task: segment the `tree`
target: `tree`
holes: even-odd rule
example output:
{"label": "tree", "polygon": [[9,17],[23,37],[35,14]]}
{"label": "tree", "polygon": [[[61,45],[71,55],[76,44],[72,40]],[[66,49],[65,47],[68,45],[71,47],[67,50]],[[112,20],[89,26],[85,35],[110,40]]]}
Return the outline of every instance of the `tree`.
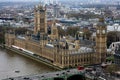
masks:
{"label": "tree", "polygon": [[27,28],[16,28],[15,30],[15,34],[25,34],[27,32]]}
{"label": "tree", "polygon": [[107,56],[106,61],[110,61],[114,62],[114,56],[112,55],[108,57]]}
{"label": "tree", "polygon": [[120,70],[119,66],[118,66],[114,64],[108,66],[107,67],[105,70],[107,72],[112,73],[116,71],[119,71]]}
{"label": "tree", "polygon": [[75,35],[77,32],[78,31],[81,29],[78,27],[68,27],[66,31],[67,36],[68,35],[72,35],[71,36],[75,37]]}
{"label": "tree", "polygon": [[3,43],[4,43],[4,33],[2,32],[0,32],[0,44]]}
{"label": "tree", "polygon": [[83,32],[84,34],[83,35],[85,39],[89,40],[92,34],[90,31],[91,30],[84,30]]}
{"label": "tree", "polygon": [[73,17],[75,17],[77,19],[81,18],[84,19],[97,18],[99,17],[99,15],[89,12],[85,13],[73,13],[67,14],[68,18]]}
{"label": "tree", "polygon": [[60,36],[64,36],[66,34],[64,30],[62,28],[58,28],[58,33]]}
{"label": "tree", "polygon": [[4,39],[5,33],[5,32],[13,28],[10,27],[0,26],[0,44],[4,44],[5,42],[5,37]]}

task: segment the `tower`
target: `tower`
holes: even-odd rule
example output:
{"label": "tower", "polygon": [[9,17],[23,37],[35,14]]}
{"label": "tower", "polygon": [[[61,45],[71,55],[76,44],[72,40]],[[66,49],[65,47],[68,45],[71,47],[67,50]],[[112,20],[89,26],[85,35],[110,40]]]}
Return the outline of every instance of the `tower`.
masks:
{"label": "tower", "polygon": [[36,6],[34,10],[34,25],[35,23],[34,30],[34,34],[40,33],[43,34],[47,33],[47,29],[46,18],[46,8],[44,7],[40,4],[41,5]]}
{"label": "tower", "polygon": [[96,59],[98,60],[95,60],[99,62],[99,63],[107,61],[106,60],[106,55],[107,51],[106,42],[107,28],[104,22],[104,18],[102,17],[100,18],[99,19],[99,23],[97,24],[96,31],[97,29],[96,34]]}
{"label": "tower", "polygon": [[52,40],[57,39],[58,39],[58,31],[55,20],[54,18],[51,29],[51,36],[50,34],[51,39],[54,39]]}
{"label": "tower", "polygon": [[11,30],[9,32],[5,34],[5,45],[9,47],[12,47],[10,46],[14,45],[15,36],[15,32]]}

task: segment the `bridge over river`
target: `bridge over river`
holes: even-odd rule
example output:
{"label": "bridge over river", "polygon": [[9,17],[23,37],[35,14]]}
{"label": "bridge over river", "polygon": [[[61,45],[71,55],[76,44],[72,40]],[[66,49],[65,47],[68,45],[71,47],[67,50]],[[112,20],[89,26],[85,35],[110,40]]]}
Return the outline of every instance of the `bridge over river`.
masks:
{"label": "bridge over river", "polygon": [[50,73],[46,73],[34,75],[24,76],[12,78],[2,79],[5,80],[85,80],[84,74],[84,70],[70,69],[68,70],[64,70]]}

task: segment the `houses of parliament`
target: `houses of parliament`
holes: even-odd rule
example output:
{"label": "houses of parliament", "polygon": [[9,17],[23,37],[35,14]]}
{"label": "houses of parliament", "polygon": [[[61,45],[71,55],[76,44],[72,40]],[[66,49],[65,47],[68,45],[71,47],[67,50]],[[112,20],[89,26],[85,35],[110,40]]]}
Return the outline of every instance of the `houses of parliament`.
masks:
{"label": "houses of parliament", "polygon": [[[103,62],[105,62],[107,50],[106,47],[106,34],[107,36],[106,26],[104,22],[104,19],[102,18],[99,19],[99,22],[96,27],[96,38],[95,45],[92,45],[91,42],[89,43],[86,41],[79,39],[79,37],[80,33],[78,32],[76,37],[74,38],[69,37],[71,36],[60,37],[58,33],[58,29],[57,29],[55,20],[53,20],[52,25],[50,30],[48,30],[46,16],[46,9],[44,6],[41,5],[37,6],[36,6],[34,10],[34,31],[32,35],[30,32],[26,32],[25,36],[24,37],[20,35],[15,35],[13,31],[10,31],[5,34],[5,44],[7,47],[11,47],[13,45],[17,46],[30,51],[40,56],[46,58],[44,59],[50,60],[52,64],[61,68],[63,68],[76,67],[80,65],[86,65],[99,64]],[[91,46],[87,46],[86,44],[87,43]],[[84,43],[84,47],[83,45]]]}

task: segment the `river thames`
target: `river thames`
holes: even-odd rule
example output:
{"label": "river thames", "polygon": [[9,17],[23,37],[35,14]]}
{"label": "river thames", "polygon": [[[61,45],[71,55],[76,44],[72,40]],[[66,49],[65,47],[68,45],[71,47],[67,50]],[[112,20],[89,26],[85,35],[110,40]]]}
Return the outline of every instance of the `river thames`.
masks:
{"label": "river thames", "polygon": [[27,75],[38,74],[43,73],[56,71],[54,69],[47,66],[41,63],[34,61],[31,59],[25,57],[13,52],[3,49],[0,48],[0,80],[3,79],[11,77],[14,77]]}

